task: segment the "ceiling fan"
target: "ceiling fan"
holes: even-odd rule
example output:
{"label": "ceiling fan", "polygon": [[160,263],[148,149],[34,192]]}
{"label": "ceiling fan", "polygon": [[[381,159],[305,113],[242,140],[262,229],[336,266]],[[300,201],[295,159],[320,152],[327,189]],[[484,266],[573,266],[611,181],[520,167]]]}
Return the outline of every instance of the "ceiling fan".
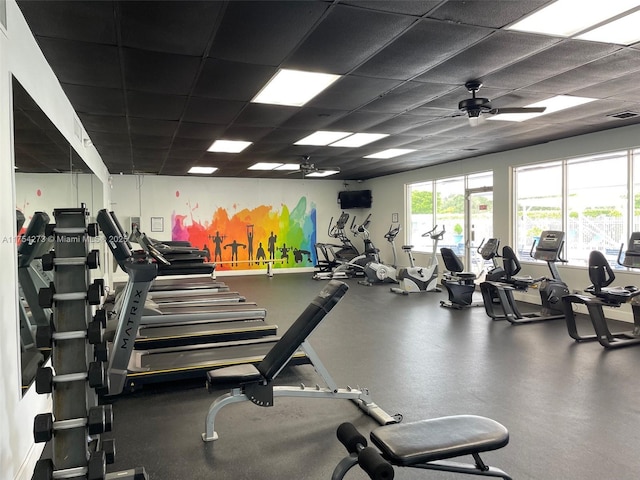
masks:
{"label": "ceiling fan", "polygon": [[483,117],[481,114],[495,115],[504,114],[533,113],[541,113],[545,111],[547,107],[499,107],[495,108],[491,106],[491,101],[487,98],[479,97],[475,96],[482,85],[480,81],[475,80],[466,82],[465,86],[472,95],[472,97],[459,102],[458,107],[462,112],[466,113],[469,119],[471,126],[477,126]]}
{"label": "ceiling fan", "polygon": [[340,172],[340,167],[327,167],[321,168],[316,165],[310,161],[310,156],[305,155],[302,157],[303,161],[299,166],[299,169],[291,172],[292,173],[302,173],[303,178],[309,176],[322,176],[335,174]]}

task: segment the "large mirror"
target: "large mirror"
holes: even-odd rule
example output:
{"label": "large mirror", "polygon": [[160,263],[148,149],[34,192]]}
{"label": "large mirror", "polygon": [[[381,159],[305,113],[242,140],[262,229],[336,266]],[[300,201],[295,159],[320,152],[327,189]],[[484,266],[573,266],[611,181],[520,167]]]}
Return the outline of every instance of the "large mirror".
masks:
{"label": "large mirror", "polygon": [[[15,77],[12,81],[13,101],[16,216],[18,220],[16,227],[16,257],[18,264],[18,289],[21,363],[22,391],[26,392],[33,380],[37,367],[48,359],[48,350],[36,348],[35,335],[37,325],[47,325],[52,311],[38,305],[38,290],[53,280],[53,273],[43,271],[40,257],[52,247],[45,233],[46,223],[54,223],[53,212],[55,208],[79,207],[84,203],[93,216],[103,205],[103,185]],[[101,259],[104,260],[104,251],[99,242],[94,242],[90,248],[101,250]],[[103,277],[102,268],[91,273],[95,277]]]}

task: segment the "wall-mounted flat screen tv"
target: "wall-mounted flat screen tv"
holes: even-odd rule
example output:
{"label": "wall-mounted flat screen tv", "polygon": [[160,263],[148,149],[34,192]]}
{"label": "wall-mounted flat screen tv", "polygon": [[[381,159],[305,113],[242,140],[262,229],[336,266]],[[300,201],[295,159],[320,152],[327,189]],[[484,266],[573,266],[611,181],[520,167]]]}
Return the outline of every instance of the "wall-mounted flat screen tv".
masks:
{"label": "wall-mounted flat screen tv", "polygon": [[372,197],[371,190],[361,190],[357,191],[342,191],[338,193],[338,199],[341,209],[364,208],[371,208],[372,202]]}

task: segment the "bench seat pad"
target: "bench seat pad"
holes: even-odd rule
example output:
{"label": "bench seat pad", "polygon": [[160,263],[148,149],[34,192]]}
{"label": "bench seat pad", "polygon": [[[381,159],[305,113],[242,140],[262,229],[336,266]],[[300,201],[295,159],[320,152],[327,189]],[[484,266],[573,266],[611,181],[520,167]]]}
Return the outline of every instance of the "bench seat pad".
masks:
{"label": "bench seat pad", "polygon": [[498,449],[508,444],[509,436],[507,429],[499,423],[485,417],[469,415],[458,415],[425,420],[416,422],[394,424],[376,428],[371,433],[371,440],[382,452],[384,457],[396,465],[407,466],[492,450]]}

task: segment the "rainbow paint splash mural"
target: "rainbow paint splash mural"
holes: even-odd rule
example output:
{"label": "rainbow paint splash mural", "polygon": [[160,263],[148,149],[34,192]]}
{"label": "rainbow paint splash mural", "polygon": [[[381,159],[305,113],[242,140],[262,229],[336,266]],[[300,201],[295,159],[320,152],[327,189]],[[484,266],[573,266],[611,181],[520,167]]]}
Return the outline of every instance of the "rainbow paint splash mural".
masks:
{"label": "rainbow paint splash mural", "polygon": [[265,269],[265,263],[271,260],[275,268],[313,267],[316,262],[316,254],[314,246],[316,241],[316,209],[313,203],[308,204],[306,197],[301,197],[293,209],[283,204],[279,210],[267,205],[261,205],[251,209],[243,209],[234,213],[220,207],[213,213],[211,221],[202,223],[194,219],[193,212],[199,205],[192,206],[188,201],[189,214],[185,215],[173,212],[172,217],[172,241],[188,241],[193,245],[209,252],[209,261],[216,263],[216,271],[235,270]]}

